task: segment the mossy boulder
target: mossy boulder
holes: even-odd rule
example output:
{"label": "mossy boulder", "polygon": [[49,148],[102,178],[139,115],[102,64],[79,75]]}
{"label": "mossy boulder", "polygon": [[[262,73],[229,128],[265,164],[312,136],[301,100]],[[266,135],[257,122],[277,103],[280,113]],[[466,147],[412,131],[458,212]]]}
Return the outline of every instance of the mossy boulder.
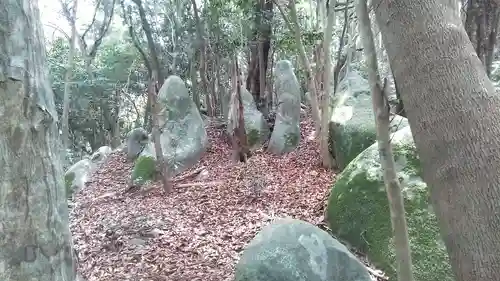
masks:
{"label": "mossy boulder", "polygon": [[[373,144],[354,159],[339,176],[331,191],[327,208],[327,219],[330,227],[335,235],[367,255],[371,261],[388,275],[391,281],[397,281],[395,269],[396,265],[395,251],[391,225],[389,204],[386,193],[379,157],[377,144]],[[454,281],[448,259],[448,255],[444,243],[441,239],[436,217],[432,209],[428,187],[421,178],[420,165],[409,126],[392,134],[392,141],[395,157],[397,174],[401,184],[404,199],[414,270],[415,280],[436,281]]]}
{"label": "mossy boulder", "polygon": [[314,225],[300,220],[287,218],[278,220],[263,228],[246,247],[241,258],[236,266],[235,281],[356,281],[372,281],[365,267],[345,246],[325,232]]}
{"label": "mossy boulder", "polygon": [[[332,115],[329,126],[330,150],[336,160],[337,165],[339,169],[344,169],[356,156],[374,143],[376,139],[376,127],[370,88],[368,81],[355,71],[351,71],[345,77],[339,85],[339,90],[334,102],[335,106],[332,109]],[[398,115],[391,115],[391,132],[394,132],[408,125],[407,119]]]}
{"label": "mossy boulder", "polygon": [[132,172],[132,181],[134,184],[141,185],[149,181],[154,179],[156,172],[156,161],[154,157],[146,155],[140,155],[135,161],[134,166]]}

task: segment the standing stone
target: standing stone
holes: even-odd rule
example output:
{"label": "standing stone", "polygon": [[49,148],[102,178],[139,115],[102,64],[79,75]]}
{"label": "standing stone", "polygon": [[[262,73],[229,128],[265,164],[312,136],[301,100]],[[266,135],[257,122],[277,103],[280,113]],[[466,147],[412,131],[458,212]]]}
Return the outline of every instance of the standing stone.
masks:
{"label": "standing stone", "polygon": [[[241,97],[243,104],[243,111],[245,127],[249,148],[253,149],[259,146],[266,141],[269,135],[269,128],[265,119],[263,115],[257,108],[253,98],[250,92],[243,87],[240,87],[241,93]],[[228,112],[228,122],[227,131],[230,136],[232,136],[235,128],[237,125],[232,118],[233,114],[234,106],[232,106],[235,102],[236,94],[231,95],[229,114]]]}
{"label": "standing stone", "polygon": [[111,147],[107,146],[101,146],[97,151],[92,154],[91,158],[90,158],[93,163],[98,164],[102,163],[113,151]]}
{"label": "standing stone", "polygon": [[[167,164],[171,177],[191,167],[197,163],[201,157],[208,143],[208,139],[203,120],[196,106],[190,97],[188,90],[183,80],[177,76],[171,75],[165,82],[159,91],[158,102],[160,109],[158,118],[159,128],[161,132],[160,138],[164,159]],[[150,164],[156,160],[156,154],[153,142],[149,142],[139,156],[135,163],[134,171],[131,178],[134,182],[139,176],[142,181],[151,179],[150,177],[154,174],[152,170],[155,166]]]}
{"label": "standing stone", "polygon": [[278,155],[290,152],[296,148],[300,141],[300,115],[301,93],[300,86],[293,70],[291,62],[284,60],[277,62],[276,71],[275,87],[278,98],[278,106],[274,129],[269,142],[268,149],[271,152]]}
{"label": "standing stone", "polygon": [[309,223],[294,219],[289,218],[278,220],[262,229],[245,249],[236,267],[235,280],[240,281],[359,281],[371,281],[369,274],[363,264],[343,245],[324,231]]}
{"label": "standing stone", "polygon": [[89,179],[90,173],[94,166],[93,162],[89,159],[84,159],[79,161],[70,167],[66,172],[64,177],[65,181],[66,194],[68,198],[71,198],[74,193],[81,189],[85,187],[85,185]]}
{"label": "standing stone", "polygon": [[139,127],[139,128],[132,129],[128,134],[127,137],[126,150],[127,154],[127,158],[130,160],[135,160],[142,151],[147,144],[149,140],[148,133],[144,129]]}

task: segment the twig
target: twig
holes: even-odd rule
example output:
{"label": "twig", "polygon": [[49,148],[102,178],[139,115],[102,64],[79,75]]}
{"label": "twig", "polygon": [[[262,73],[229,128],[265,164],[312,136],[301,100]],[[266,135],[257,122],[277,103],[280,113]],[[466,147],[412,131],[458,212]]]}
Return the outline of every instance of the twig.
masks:
{"label": "twig", "polygon": [[205,170],[205,167],[201,167],[197,169],[182,176],[176,178],[171,181],[173,182],[179,182],[186,179],[196,175],[200,173]]}
{"label": "twig", "polygon": [[214,186],[221,185],[225,182],[221,181],[213,181],[211,182],[196,182],[181,184],[176,185],[176,187],[187,187],[204,186]]}

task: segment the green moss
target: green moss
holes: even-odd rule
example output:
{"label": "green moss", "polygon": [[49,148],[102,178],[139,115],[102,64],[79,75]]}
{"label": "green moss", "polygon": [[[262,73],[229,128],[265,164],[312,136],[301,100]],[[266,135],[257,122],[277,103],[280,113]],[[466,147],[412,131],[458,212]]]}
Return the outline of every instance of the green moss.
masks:
{"label": "green moss", "polygon": [[[328,202],[327,212],[329,225],[335,235],[347,242],[357,249],[367,254],[371,261],[388,275],[391,281],[396,281],[396,261],[392,233],[389,205],[384,185],[379,173],[374,176],[374,171],[367,172],[370,167],[363,165],[365,154],[361,156],[348,166],[339,177],[332,190]],[[395,146],[395,153],[397,157],[406,157],[406,164],[401,174],[406,179],[402,186],[405,199],[405,212],[407,220],[415,276],[415,280],[440,281],[452,281],[453,277],[446,250],[441,241],[436,218],[430,207],[429,191],[425,184],[414,172],[421,170],[419,163],[415,156],[413,146]]]}
{"label": "green moss", "polygon": [[294,133],[290,132],[285,135],[285,146],[288,147],[295,147],[298,145],[299,141],[299,133]]}
{"label": "green moss", "polygon": [[376,133],[374,130],[366,129],[361,129],[355,128],[349,131],[346,127],[340,126],[336,129],[335,135],[334,150],[336,158],[338,164],[340,169],[344,169],[348,164],[362,152],[376,141]]}
{"label": "green moss", "polygon": [[72,173],[67,173],[65,176],[65,185],[66,195],[69,199],[72,195],[73,191],[72,185],[75,178],[75,173],[71,172]]}
{"label": "green moss", "polygon": [[147,181],[151,180],[155,177],[156,171],[156,162],[154,158],[149,156],[139,156],[135,162],[134,167],[132,173],[132,181],[136,184],[143,184]]}
{"label": "green moss", "polygon": [[247,133],[247,137],[248,145],[251,147],[257,144],[259,144],[258,143],[260,139],[260,134],[258,130],[254,129],[249,129]]}

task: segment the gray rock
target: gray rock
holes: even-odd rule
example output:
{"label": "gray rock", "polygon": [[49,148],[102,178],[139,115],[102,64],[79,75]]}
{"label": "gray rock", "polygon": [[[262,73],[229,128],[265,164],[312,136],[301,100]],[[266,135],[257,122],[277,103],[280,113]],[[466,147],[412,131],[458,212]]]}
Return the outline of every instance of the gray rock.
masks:
{"label": "gray rock", "polygon": [[[168,166],[171,177],[191,167],[198,162],[205,150],[208,143],[208,139],[204,123],[199,111],[190,97],[188,90],[183,80],[177,76],[171,75],[164,83],[159,92],[158,102],[160,107],[158,124],[161,132],[160,139],[164,159]],[[132,181],[134,181],[134,175],[149,174],[146,170],[154,167],[154,165],[146,164],[152,159],[156,159],[156,153],[154,144],[151,140],[144,148],[135,164]],[[142,176],[142,180],[146,180],[149,177]]]}
{"label": "gray rock", "polygon": [[86,182],[89,180],[89,176],[92,169],[93,169],[94,165],[92,161],[88,159],[83,159],[73,165],[66,171],[65,176],[65,186],[67,197],[70,198],[72,197],[73,193],[85,187]]}
{"label": "gray rock", "polygon": [[[240,87],[242,100],[244,109],[243,112],[248,144],[251,150],[258,147],[268,139],[269,133],[269,129],[266,121],[262,113],[258,110],[253,98],[250,92],[243,87]],[[235,102],[236,95],[232,94],[230,102],[230,107],[227,119],[227,133],[232,137],[234,130],[237,125],[233,117],[234,113],[234,106],[232,106]]]}
{"label": "gray rock", "polygon": [[102,163],[113,151],[111,147],[107,146],[102,146],[95,152],[94,152],[90,158],[92,162],[98,164],[98,163]]}
{"label": "gray rock", "polygon": [[274,129],[269,142],[268,149],[272,153],[280,155],[294,150],[300,142],[300,124],[301,102],[301,92],[299,83],[293,71],[292,62],[285,60],[277,62],[276,69],[275,87],[278,98],[278,103]]}
{"label": "gray rock", "polygon": [[133,160],[135,160],[139,155],[142,151],[149,140],[148,133],[144,129],[139,127],[132,130],[128,133],[127,137],[126,150],[128,159]]}
{"label": "gray rock", "polygon": [[262,229],[244,250],[241,258],[236,267],[235,281],[372,281],[364,265],[343,245],[324,231],[309,223],[294,219],[287,218],[278,220]]}
{"label": "gray rock", "polygon": [[[332,110],[332,117],[329,125],[330,145],[330,149],[334,154],[337,164],[340,169],[344,169],[357,155],[373,144],[376,140],[376,128],[370,87],[368,81],[355,71],[350,71],[340,83],[338,93],[335,99],[335,106]],[[391,118],[391,133],[409,125],[407,119],[398,115],[393,115]]]}

